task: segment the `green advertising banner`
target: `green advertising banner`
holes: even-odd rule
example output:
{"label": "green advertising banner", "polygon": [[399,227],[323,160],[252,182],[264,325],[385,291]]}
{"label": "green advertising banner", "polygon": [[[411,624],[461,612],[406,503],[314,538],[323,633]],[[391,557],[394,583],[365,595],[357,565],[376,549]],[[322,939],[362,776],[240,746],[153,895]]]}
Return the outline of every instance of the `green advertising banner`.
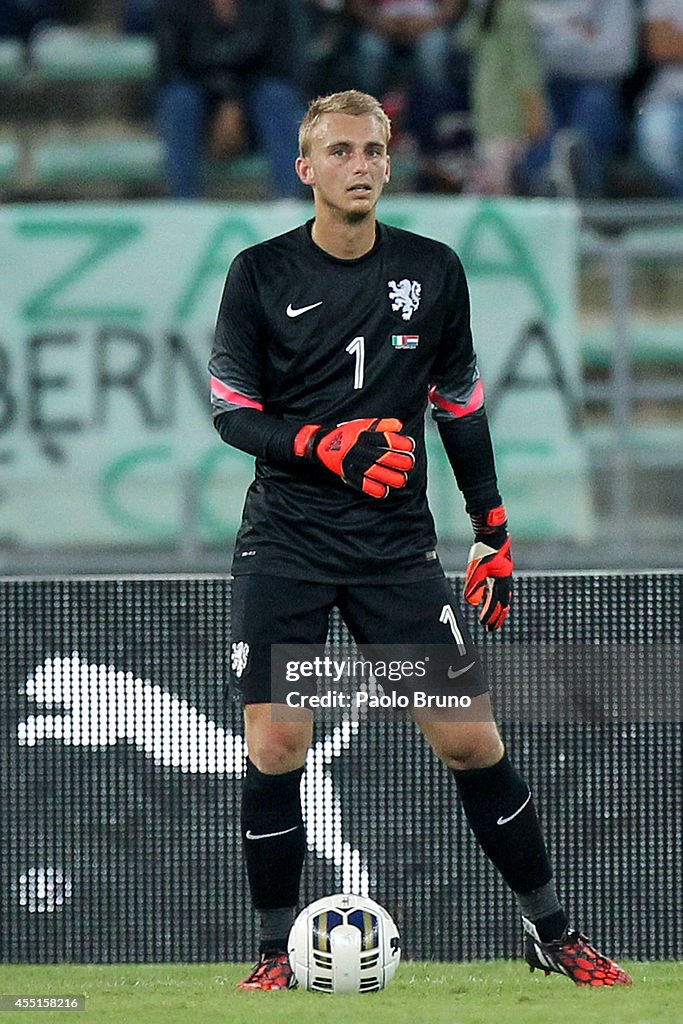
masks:
{"label": "green advertising banner", "polygon": [[[222,286],[231,260],[242,248],[291,228],[312,214],[310,205],[251,205],[177,204],[163,203],[14,206],[0,213],[0,544],[39,547],[177,544],[191,519],[199,542],[231,542],[253,470],[252,459],[223,445],[211,426],[206,365]],[[591,535],[592,521],[585,456],[577,414],[579,385],[576,322],[577,213],[570,203],[398,198],[382,202],[383,220],[443,240],[459,252],[471,283],[474,335],[486,390],[503,492],[518,537],[584,539]],[[469,536],[469,524],[434,430],[429,433],[432,505],[442,540]]]}

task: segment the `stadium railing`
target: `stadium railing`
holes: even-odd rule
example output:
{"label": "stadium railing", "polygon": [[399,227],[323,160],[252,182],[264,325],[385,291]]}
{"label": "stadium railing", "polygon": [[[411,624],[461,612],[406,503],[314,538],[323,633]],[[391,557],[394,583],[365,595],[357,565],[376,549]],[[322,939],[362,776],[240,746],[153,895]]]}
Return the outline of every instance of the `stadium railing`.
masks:
{"label": "stadium railing", "polygon": [[[609,511],[611,543],[624,556],[634,545],[634,522],[639,518],[633,478],[638,469],[676,473],[680,494],[683,465],[683,422],[676,410],[683,401],[683,331],[681,327],[683,286],[680,269],[683,258],[683,204],[650,202],[582,203],[581,255],[584,268],[589,261],[598,261],[607,273],[609,314],[598,331],[589,330],[582,335],[582,350],[585,368],[607,370],[603,380],[584,381],[584,403],[601,403],[609,412],[608,421],[597,427],[587,427],[587,438],[592,451],[592,463],[597,471],[611,470],[613,475],[612,498]],[[660,270],[668,265],[674,271],[676,300],[672,309],[665,306],[645,317],[634,309],[634,278],[639,268],[646,266]],[[649,406],[659,409],[652,423],[641,411]]]}

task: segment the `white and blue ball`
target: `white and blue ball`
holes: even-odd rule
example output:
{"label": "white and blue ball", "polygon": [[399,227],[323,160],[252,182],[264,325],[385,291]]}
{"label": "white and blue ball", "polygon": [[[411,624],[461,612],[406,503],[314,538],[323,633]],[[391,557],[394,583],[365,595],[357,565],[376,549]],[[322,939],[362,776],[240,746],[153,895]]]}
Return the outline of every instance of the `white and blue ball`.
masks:
{"label": "white and blue ball", "polygon": [[309,990],[340,994],[374,992],[383,989],[394,976],[400,960],[400,941],[397,927],[389,913],[381,906],[370,898],[349,894],[335,894],[316,901],[300,912],[291,929],[288,942],[288,952],[292,969],[299,985]]}

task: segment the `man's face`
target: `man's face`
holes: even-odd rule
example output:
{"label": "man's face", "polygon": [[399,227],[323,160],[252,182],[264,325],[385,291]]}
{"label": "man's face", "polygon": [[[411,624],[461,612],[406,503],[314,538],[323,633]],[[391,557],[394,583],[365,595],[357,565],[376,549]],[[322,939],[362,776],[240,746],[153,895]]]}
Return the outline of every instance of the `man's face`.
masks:
{"label": "man's face", "polygon": [[380,122],[372,115],[355,116],[341,113],[329,113],[321,117],[312,136],[308,155],[297,160],[297,171],[303,182],[313,188],[317,208],[321,205],[336,211],[350,222],[361,220],[372,213],[389,178],[390,162]]}

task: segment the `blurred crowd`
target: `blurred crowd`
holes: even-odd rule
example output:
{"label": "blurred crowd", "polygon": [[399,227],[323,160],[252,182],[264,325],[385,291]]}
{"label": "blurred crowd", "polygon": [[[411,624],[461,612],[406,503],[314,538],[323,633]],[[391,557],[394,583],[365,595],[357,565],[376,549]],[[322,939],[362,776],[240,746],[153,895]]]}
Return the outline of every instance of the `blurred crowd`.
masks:
{"label": "blurred crowd", "polygon": [[[358,88],[380,96],[395,125],[394,150],[413,158],[417,190],[502,195],[601,197],[640,194],[683,197],[683,0],[118,0],[116,14],[119,31],[152,36],[157,40],[159,63],[156,122],[165,150],[168,194],[183,199],[202,195],[205,155],[223,158],[256,149],[267,158],[273,197],[298,197],[302,189],[293,171],[297,125],[311,96],[347,88]],[[85,0],[0,0],[0,35],[25,39],[47,24],[79,22],[93,6]]]}

